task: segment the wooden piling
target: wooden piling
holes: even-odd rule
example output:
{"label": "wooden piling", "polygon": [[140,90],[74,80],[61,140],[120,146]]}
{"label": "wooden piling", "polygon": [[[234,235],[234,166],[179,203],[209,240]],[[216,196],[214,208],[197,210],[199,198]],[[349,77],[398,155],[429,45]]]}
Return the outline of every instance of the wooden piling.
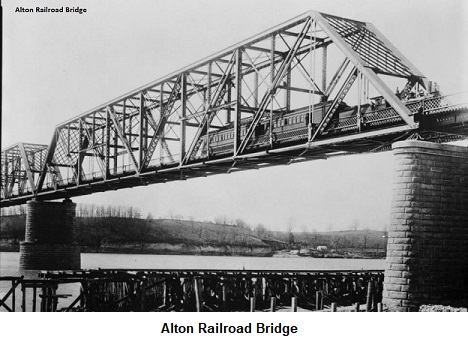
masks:
{"label": "wooden piling", "polygon": [[145,311],[145,306],[146,294],[146,290],[144,286],[144,284],[140,284],[140,292],[139,299],[140,303],[139,310],[141,312]]}
{"label": "wooden piling", "polygon": [[222,287],[222,292],[223,310],[226,311],[227,311],[228,302],[227,297],[227,282],[223,282]]}
{"label": "wooden piling", "polygon": [[163,306],[167,306],[168,304],[168,299],[167,284],[167,280],[166,278],[162,284],[162,300],[162,304]]}
{"label": "wooden piling", "polygon": [[37,288],[35,284],[33,287],[33,300],[32,311],[35,312],[36,312],[37,298]]}
{"label": "wooden piling", "polygon": [[271,299],[270,308],[271,312],[275,312],[276,310],[276,297],[271,297]]}
{"label": "wooden piling", "polygon": [[255,312],[256,308],[256,298],[254,297],[250,297],[250,312]]}
{"label": "wooden piling", "polygon": [[358,302],[356,303],[355,304],[355,310],[356,312],[360,312],[360,303]]}
{"label": "wooden piling", "polygon": [[297,297],[292,297],[291,300],[291,311],[293,312],[297,312]]}
{"label": "wooden piling", "polygon": [[372,281],[373,283],[373,287],[372,304],[372,311],[376,312],[377,311],[379,291],[378,286],[378,281],[377,279]]}
{"label": "wooden piling", "polygon": [[377,303],[377,312],[383,312],[383,304],[381,303]]}
{"label": "wooden piling", "polygon": [[264,303],[267,299],[267,281],[265,277],[262,277],[262,299]]}
{"label": "wooden piling", "polygon": [[26,312],[26,290],[25,283],[21,283],[22,300],[22,302],[21,306],[22,312]]}
{"label": "wooden piling", "polygon": [[333,302],[331,304],[331,311],[333,312],[337,312],[337,303]]}
{"label": "wooden piling", "polygon": [[46,310],[46,287],[44,283],[42,286],[42,291],[41,289],[42,294],[40,295],[41,299],[40,310],[41,312],[45,312]]}
{"label": "wooden piling", "polygon": [[194,279],[194,286],[196,302],[196,311],[198,312],[202,312],[203,310],[202,298],[201,289],[201,279],[196,277]]}
{"label": "wooden piling", "polygon": [[366,305],[366,312],[368,312],[372,311],[372,306],[373,288],[373,283],[371,279],[367,284],[367,288]]}
{"label": "wooden piling", "polygon": [[321,291],[317,291],[316,294],[316,310],[318,311],[323,309],[323,292]]}
{"label": "wooden piling", "polygon": [[187,311],[188,307],[188,279],[184,278],[183,277],[183,282],[182,286],[183,290],[183,302],[184,310]]}
{"label": "wooden piling", "polygon": [[12,306],[11,308],[14,313],[16,310],[16,294],[15,296],[16,289],[15,291],[16,285],[15,280],[13,280],[12,283],[12,289],[13,287],[12,296]]}

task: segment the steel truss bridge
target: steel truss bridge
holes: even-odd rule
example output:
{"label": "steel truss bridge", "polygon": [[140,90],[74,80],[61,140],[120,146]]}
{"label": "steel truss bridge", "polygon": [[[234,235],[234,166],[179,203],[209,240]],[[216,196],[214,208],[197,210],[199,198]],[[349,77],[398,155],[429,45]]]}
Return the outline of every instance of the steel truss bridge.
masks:
{"label": "steel truss bridge", "polygon": [[[98,192],[270,166],[346,154],[388,150],[393,142],[406,139],[420,139],[443,142],[467,138],[468,100],[466,94],[445,96],[371,24],[311,11],[200,61],[71,119],[57,126],[49,145],[18,143],[1,151],[1,207],[24,203],[33,198],[48,200],[65,198]],[[395,83],[401,89],[395,94]]]}

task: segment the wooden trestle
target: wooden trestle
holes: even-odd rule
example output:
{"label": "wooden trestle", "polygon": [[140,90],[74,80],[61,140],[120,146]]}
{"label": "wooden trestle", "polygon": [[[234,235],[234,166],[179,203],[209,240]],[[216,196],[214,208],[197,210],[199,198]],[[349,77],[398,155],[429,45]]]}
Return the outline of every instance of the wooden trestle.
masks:
{"label": "wooden trestle", "polygon": [[[383,270],[341,271],[301,271],[211,270],[147,270],[100,269],[96,270],[64,271],[53,271],[41,272],[38,279],[26,279],[22,277],[0,277],[0,281],[5,280],[12,281],[12,288],[6,296],[0,299],[1,306],[8,311],[15,311],[14,301],[7,305],[7,298],[20,285],[22,294],[22,311],[26,311],[26,288],[33,288],[33,296],[28,296],[33,302],[31,310],[36,311],[36,303],[40,300],[40,311],[102,311],[106,312],[123,311],[273,311],[287,307],[296,312],[298,308],[311,311],[326,309],[336,311],[336,306],[358,306],[366,303],[366,311],[377,311],[382,298],[383,280]],[[68,294],[57,294],[61,285],[75,283],[80,286],[80,293],[70,299]],[[68,298],[69,303],[64,307],[59,307],[58,300]]]}

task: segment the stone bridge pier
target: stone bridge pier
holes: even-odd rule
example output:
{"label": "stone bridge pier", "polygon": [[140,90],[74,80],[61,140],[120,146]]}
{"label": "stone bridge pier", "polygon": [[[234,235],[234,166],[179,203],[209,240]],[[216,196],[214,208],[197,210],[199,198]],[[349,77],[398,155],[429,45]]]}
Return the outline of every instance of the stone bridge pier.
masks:
{"label": "stone bridge pier", "polygon": [[417,311],[422,304],[438,304],[468,307],[468,147],[445,145],[419,141],[403,141],[392,144],[395,162],[395,171],[390,228],[388,236],[387,257],[384,286],[383,303],[389,311]]}
{"label": "stone bridge pier", "polygon": [[73,270],[80,269],[80,248],[77,244],[75,235],[76,205],[71,200],[67,199],[62,202],[55,202],[39,201],[35,200],[27,202],[26,225],[25,241],[20,244],[20,268],[27,270]]}

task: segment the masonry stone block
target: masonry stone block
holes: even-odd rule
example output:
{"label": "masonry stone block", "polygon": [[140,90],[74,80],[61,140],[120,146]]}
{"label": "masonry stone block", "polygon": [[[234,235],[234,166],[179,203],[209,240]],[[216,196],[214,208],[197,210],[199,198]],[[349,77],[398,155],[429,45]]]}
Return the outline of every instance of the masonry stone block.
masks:
{"label": "masonry stone block", "polygon": [[468,148],[458,146],[444,145],[418,141],[404,141],[393,144],[393,150],[395,163],[394,184],[384,285],[383,302],[390,311],[417,311],[422,304],[447,304],[468,307],[468,232]]}
{"label": "masonry stone block", "polygon": [[20,268],[28,270],[73,270],[80,269],[81,265],[80,258],[80,248],[76,241],[76,231],[75,216],[76,204],[67,199],[62,202],[55,202],[35,201],[36,200],[27,202],[25,241],[20,244]]}

